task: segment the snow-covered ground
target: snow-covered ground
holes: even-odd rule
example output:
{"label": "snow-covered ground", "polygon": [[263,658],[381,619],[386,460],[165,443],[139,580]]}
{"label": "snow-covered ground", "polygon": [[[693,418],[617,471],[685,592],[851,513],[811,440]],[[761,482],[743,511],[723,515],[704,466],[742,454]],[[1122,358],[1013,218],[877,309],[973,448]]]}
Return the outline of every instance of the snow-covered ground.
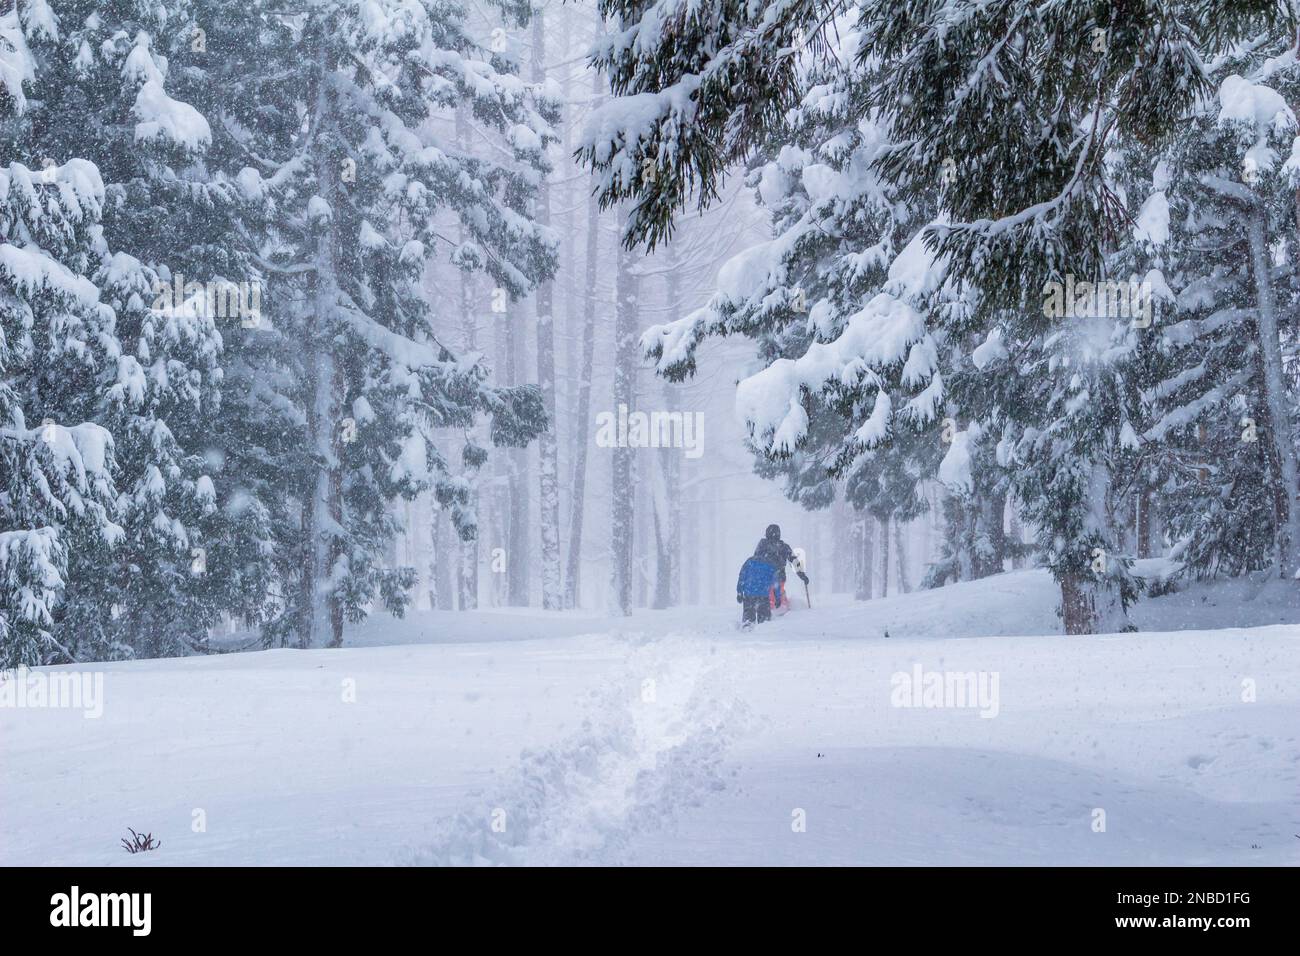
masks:
{"label": "snow-covered ground", "polygon": [[[1300,854],[1300,617],[1286,590],[1241,583],[1145,601],[1134,615],[1140,634],[1060,637],[1052,586],[1043,572],[1020,572],[934,591],[860,604],[822,599],[748,635],[733,629],[734,607],[643,612],[628,620],[535,612],[433,613],[368,623],[344,650],[274,651],[103,665],[103,715],[94,720],[73,709],[0,708],[0,864],[696,863],[1033,864],[1297,864]],[[897,676],[918,670],[982,676],[987,695],[977,707],[901,707]],[[118,846],[129,826],[162,839],[161,850],[131,857]]]}

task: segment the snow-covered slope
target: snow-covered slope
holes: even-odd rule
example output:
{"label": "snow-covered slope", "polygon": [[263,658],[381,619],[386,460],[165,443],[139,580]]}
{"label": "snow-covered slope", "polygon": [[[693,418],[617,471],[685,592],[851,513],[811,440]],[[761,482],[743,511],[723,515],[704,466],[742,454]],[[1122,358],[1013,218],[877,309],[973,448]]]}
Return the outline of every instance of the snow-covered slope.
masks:
{"label": "snow-covered slope", "polygon": [[[253,863],[735,863],[1267,864],[1300,863],[1300,628],[1293,623],[1242,629],[1158,631],[1080,638],[1055,636],[1054,593],[1044,574],[1025,571],[932,592],[793,613],[748,635],[732,630],[733,607],[647,612],[622,622],[571,614],[432,614],[365,627],[356,646],[335,651],[274,651],[105,665],[103,716],[89,720],[76,710],[0,708],[0,863],[162,864]],[[975,707],[900,707],[900,677],[974,673],[991,694]],[[1184,628],[1196,613],[1287,614],[1274,599],[1258,611],[1202,589],[1147,602],[1135,618]],[[163,840],[155,853],[128,856],[117,845],[129,826]]]}
{"label": "snow-covered slope", "polygon": [[[823,595],[814,590],[811,597],[817,613],[784,632],[791,639],[823,638],[944,637],[1018,636],[1060,634],[1062,626],[1056,612],[1060,594],[1044,569],[1010,572],[982,580],[857,603],[843,594]],[[347,646],[365,647],[420,643],[453,643],[569,637],[629,629],[661,633],[728,628],[739,614],[735,606],[679,608],[667,611],[638,610],[628,622],[589,612],[540,613],[535,610],[498,609],[469,612],[423,612],[399,620],[380,612],[348,630]],[[1182,584],[1176,593],[1142,600],[1130,610],[1130,618],[1140,630],[1162,631],[1250,627],[1281,623],[1300,624],[1300,592],[1285,582],[1269,579],[1247,578],[1228,581]],[[229,649],[259,645],[255,634],[237,633],[218,642]],[[1139,561],[1137,571],[1153,579],[1166,569],[1162,561]],[[805,597],[798,582],[792,582],[792,601],[796,610],[806,609]]]}

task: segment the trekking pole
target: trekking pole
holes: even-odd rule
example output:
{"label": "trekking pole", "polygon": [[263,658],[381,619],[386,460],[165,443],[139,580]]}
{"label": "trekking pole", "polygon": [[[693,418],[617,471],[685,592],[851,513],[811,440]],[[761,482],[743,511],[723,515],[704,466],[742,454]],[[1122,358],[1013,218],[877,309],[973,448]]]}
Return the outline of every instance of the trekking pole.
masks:
{"label": "trekking pole", "polygon": [[809,592],[809,586],[806,580],[805,583],[805,592],[807,604],[809,609],[811,609],[811,604]]}

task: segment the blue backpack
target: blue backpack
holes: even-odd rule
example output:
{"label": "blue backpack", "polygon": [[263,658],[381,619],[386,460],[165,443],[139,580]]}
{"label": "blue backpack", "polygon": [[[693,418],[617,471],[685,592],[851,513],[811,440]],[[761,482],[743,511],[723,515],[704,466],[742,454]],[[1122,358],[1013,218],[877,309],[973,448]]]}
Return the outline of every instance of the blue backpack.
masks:
{"label": "blue backpack", "polygon": [[737,593],[748,597],[767,596],[777,579],[777,570],[770,565],[751,556],[742,566],[737,585]]}

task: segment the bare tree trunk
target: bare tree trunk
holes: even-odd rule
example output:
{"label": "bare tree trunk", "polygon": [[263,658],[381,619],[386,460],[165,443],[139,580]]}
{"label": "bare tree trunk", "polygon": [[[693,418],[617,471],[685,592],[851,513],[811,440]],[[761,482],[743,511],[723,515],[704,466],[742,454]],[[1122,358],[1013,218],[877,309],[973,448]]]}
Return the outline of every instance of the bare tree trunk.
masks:
{"label": "bare tree trunk", "polygon": [[852,527],[851,539],[853,543],[854,567],[854,592],[856,600],[871,600],[874,596],[875,556],[875,521],[866,512],[855,512]]}
{"label": "bare tree trunk", "polygon": [[[1128,624],[1118,586],[1095,574],[1077,573],[1060,578],[1061,601],[1060,612],[1066,634],[1118,633]],[[1086,492],[1089,501],[1094,503],[1090,527],[1085,524],[1085,533],[1099,533],[1106,551],[1118,540],[1111,514],[1111,470],[1104,460],[1095,457],[1091,465],[1089,486]]]}
{"label": "bare tree trunk", "polygon": [[879,531],[878,538],[880,543],[881,561],[881,585],[880,594],[881,598],[888,597],[890,588],[890,544],[888,530],[888,518],[884,521],[876,521]]}
{"label": "bare tree trunk", "polygon": [[1286,514],[1279,516],[1276,551],[1280,559],[1279,575],[1285,579],[1294,578],[1300,566],[1300,510],[1296,505],[1296,494],[1300,473],[1295,445],[1292,441],[1278,320],[1269,267],[1270,258],[1266,240],[1265,211],[1257,202],[1250,211],[1247,229],[1251,252],[1251,269],[1255,281],[1257,301],[1256,321],[1263,365],[1266,400],[1270,424],[1268,432],[1279,466]]}
{"label": "bare tree trunk", "polygon": [[317,548],[316,507],[315,494],[309,494],[303,502],[301,511],[302,551],[296,626],[297,646],[305,649],[313,646],[314,619],[316,599],[317,562],[315,553]]}
{"label": "bare tree trunk", "polygon": [[971,503],[972,517],[977,522],[974,536],[975,552],[973,559],[973,576],[980,579],[1003,571],[1006,550],[1005,543],[1004,520],[1006,494],[982,494]]}
{"label": "bare tree trunk", "polygon": [[[585,270],[582,341],[582,361],[576,372],[578,378],[577,399],[573,422],[575,436],[572,480],[570,485],[572,502],[568,537],[569,547],[564,586],[564,607],[578,607],[581,601],[581,565],[588,453],[592,438],[590,430],[592,377],[595,358],[595,323],[599,259],[600,217],[599,202],[594,193],[588,197],[587,210]],[[598,101],[601,88],[600,74],[593,71],[593,103]]]}
{"label": "bare tree trunk", "polygon": [[[709,516],[710,536],[710,546],[707,553],[709,572],[709,591],[706,597],[706,603],[717,600],[729,583],[725,578],[731,575],[723,575],[721,569],[722,563],[721,558],[725,551],[723,544],[723,503],[715,496],[708,501],[705,507]],[[717,492],[710,492],[712,496]]]}
{"label": "bare tree trunk", "polygon": [[[617,615],[630,615],[632,608],[633,538],[635,523],[634,503],[635,495],[633,450],[621,443],[612,449],[611,514],[611,611]],[[638,362],[637,343],[639,280],[634,270],[634,254],[620,244],[616,280],[615,335],[615,365],[613,391],[614,414],[621,418],[624,408],[630,416],[635,406],[636,375]]]}
{"label": "bare tree trunk", "polygon": [[[331,443],[333,455],[328,473],[326,506],[332,527],[342,529],[344,524],[342,482],[342,450],[339,439],[340,426],[336,423],[332,429]],[[331,588],[327,604],[330,627],[330,640],[327,646],[333,648],[341,647],[343,643],[344,615],[342,603],[335,588]],[[327,574],[333,579],[345,552],[341,532],[331,535],[328,555]],[[336,372],[333,377],[332,414],[329,420],[339,424],[345,397],[345,384],[342,376]]]}
{"label": "bare tree trunk", "polygon": [[1009,526],[1008,537],[1017,549],[1012,555],[1012,570],[1022,569],[1025,565],[1025,559],[1019,552],[1020,547],[1024,542],[1024,534],[1019,513],[1019,503],[1013,498],[1008,500],[1010,504],[1009,517]]}
{"label": "bare tree trunk", "polygon": [[[829,571],[830,565],[832,525],[830,520],[831,514],[829,509],[812,513],[812,545],[804,555],[804,565],[802,569],[821,584],[823,574]],[[826,580],[824,585],[829,587],[830,581]],[[805,600],[809,595],[805,594]]]}
{"label": "bare tree trunk", "polygon": [[841,497],[837,497],[832,506],[832,568],[831,587],[833,592],[840,593],[846,592],[853,593],[857,591],[856,583],[859,576],[858,568],[860,547],[855,516],[852,510]]}
{"label": "bare tree trunk", "polygon": [[[553,283],[547,279],[539,285],[535,294],[538,383],[549,422],[548,427],[539,437],[539,516],[541,549],[542,606],[548,610],[559,610],[563,603],[559,530],[560,518],[558,475],[558,427],[556,394],[554,343]],[[533,80],[540,84],[546,80],[544,15],[540,7],[533,11],[532,33]],[[544,178],[538,190],[536,221],[540,227],[550,228],[549,186]]]}
{"label": "bare tree trunk", "polygon": [[[528,607],[531,597],[531,513],[530,484],[528,480],[530,448],[522,447],[509,450],[510,478],[509,506],[511,511],[508,552],[508,570],[506,581],[509,606]],[[519,371],[526,346],[525,329],[511,327],[511,344],[508,376],[511,384],[519,384],[524,380]]]}
{"label": "bare tree trunk", "polygon": [[430,573],[430,600],[431,608],[445,610],[455,608],[452,586],[451,568],[448,521],[441,507],[433,500],[429,517],[431,554],[429,559]]}
{"label": "bare tree trunk", "polygon": [[[681,524],[680,449],[668,448],[659,450],[660,488],[654,496],[655,509],[653,515],[657,557],[653,607],[660,609],[676,606],[681,600],[680,569],[682,537]],[[670,409],[675,389],[667,385],[664,391]]]}
{"label": "bare tree trunk", "polygon": [[[456,600],[459,610],[471,610],[478,608],[479,532],[471,539],[463,539],[453,526],[451,532],[458,545]],[[479,497],[477,490],[471,490],[468,506],[477,513]]]}
{"label": "bare tree trunk", "polygon": [[[479,543],[477,535],[469,540],[460,539],[458,570],[457,602],[460,610],[472,610],[478,608],[478,583]],[[477,507],[477,495],[471,491],[475,499],[472,507]]]}
{"label": "bare tree trunk", "polygon": [[440,566],[440,536],[439,515],[436,501],[430,500],[424,518],[427,522],[428,533],[426,537],[428,549],[423,558],[422,578],[430,610],[438,610],[440,600],[438,575]]}
{"label": "bare tree trunk", "polygon": [[440,540],[445,543],[439,568],[439,593],[442,610],[456,610],[458,606],[457,601],[456,582],[458,574],[458,558],[456,558],[458,535],[449,517],[444,511],[439,519]]}
{"label": "bare tree trunk", "polygon": [[[921,567],[922,583],[932,560],[933,532],[933,509],[931,505],[920,518],[920,534],[919,559]],[[928,487],[923,489],[923,494],[928,504],[931,500]]]}
{"label": "bare tree trunk", "polygon": [[[556,463],[558,468],[567,467],[572,477],[575,456],[588,439],[585,422],[579,422],[576,417],[577,395],[576,379],[583,374],[580,299],[582,295],[577,242],[581,228],[579,191],[588,185],[579,175],[578,167],[570,159],[573,155],[572,134],[575,116],[571,106],[573,99],[573,72],[566,69],[561,71],[560,88],[564,111],[561,152],[564,162],[564,210],[562,269],[565,276],[564,297],[564,338],[566,350],[563,375],[557,377],[557,398],[560,409],[556,421],[562,416],[566,423],[566,443],[560,446],[566,454]],[[570,543],[562,568],[561,607],[574,607],[576,594],[570,591],[570,576],[580,573],[580,545],[575,549],[572,538],[561,538]],[[571,486],[561,498],[560,527],[572,531],[574,512],[583,509],[583,503],[575,498]],[[562,50],[565,56],[573,47],[574,7],[562,4],[557,11],[563,23]]]}
{"label": "bare tree trunk", "polygon": [[[464,539],[453,529],[453,534],[458,544],[456,603],[460,610],[476,609],[478,604],[479,539],[482,531],[476,531],[475,536],[468,540]],[[463,347],[466,353],[476,352],[478,347],[478,333],[474,307],[474,280],[468,272],[461,272],[459,279],[459,305]],[[466,507],[474,515],[475,527],[479,526],[480,495],[478,489],[479,482],[471,478],[469,497]],[[462,146],[467,145],[469,138],[465,108],[457,109],[457,137]],[[465,232],[463,225],[458,227],[460,241],[465,241]]]}
{"label": "bare tree trunk", "polygon": [[1149,519],[1151,534],[1153,556],[1159,556],[1164,554],[1166,545],[1164,520],[1158,499],[1153,496],[1150,500]]}
{"label": "bare tree trunk", "polygon": [[[531,515],[530,484],[528,480],[530,448],[526,446],[507,450],[505,454],[507,462],[507,491],[505,503],[509,513],[505,559],[506,563],[505,582],[506,602],[509,606],[524,607],[529,606],[531,595],[531,540],[530,535]],[[505,322],[505,380],[508,385],[523,384],[524,378],[521,369],[527,366],[527,339],[525,327],[513,318]]]}
{"label": "bare tree trunk", "polygon": [[[654,520],[656,541],[657,565],[653,607],[661,609],[677,605],[680,596],[679,567],[681,540],[681,449],[669,447],[660,449],[657,456],[659,468],[659,482],[653,497],[655,503]],[[666,252],[667,259],[666,296],[671,317],[676,317],[680,312],[680,282],[677,249],[670,244]],[[666,381],[663,386],[663,400],[667,411],[680,411],[680,389]]]}
{"label": "bare tree trunk", "polygon": [[[515,465],[509,453],[491,455],[494,474],[491,486],[491,515],[493,533],[488,550],[493,606],[507,606],[510,602],[510,577],[516,559],[512,552],[513,543],[512,526],[515,515],[512,504],[514,487],[511,483]],[[496,370],[500,384],[510,384],[504,370],[509,366],[512,341],[509,328],[511,320],[508,314],[501,314],[494,321],[494,343],[497,355]]]}
{"label": "bare tree trunk", "polygon": [[1085,634],[1094,632],[1096,614],[1093,599],[1095,591],[1094,583],[1075,576],[1070,576],[1063,579],[1060,584],[1062,596],[1061,611],[1063,629],[1066,634]]}
{"label": "bare tree trunk", "polygon": [[690,496],[684,503],[686,519],[683,523],[683,547],[684,601],[687,605],[695,606],[701,603],[700,577],[701,573],[699,550],[701,538],[700,533],[700,506],[695,499],[698,494],[698,486],[691,489]]}
{"label": "bare tree trunk", "polygon": [[[652,583],[651,557],[646,544],[652,537],[650,530],[654,508],[653,497],[656,478],[652,467],[646,467],[645,459],[633,457],[632,485],[639,501],[634,507],[634,528],[632,550],[635,588],[634,607],[645,607],[649,605]],[[647,473],[647,481],[641,481],[643,471]],[[657,554],[654,559],[657,563]]]}
{"label": "bare tree trunk", "polygon": [[830,549],[828,555],[829,563],[827,567],[829,578],[827,582],[832,593],[837,593],[842,590],[841,582],[844,575],[843,566],[845,559],[844,550],[842,546],[842,527],[843,523],[840,509],[841,503],[838,495],[831,505],[829,513],[830,517]]}
{"label": "bare tree trunk", "polygon": [[1143,559],[1151,557],[1151,523],[1150,519],[1151,497],[1149,489],[1144,487],[1135,498],[1136,517],[1135,526],[1136,548],[1137,557]]}
{"label": "bare tree trunk", "polygon": [[681,455],[673,455],[672,462],[666,477],[668,485],[668,560],[665,567],[668,577],[668,606],[681,605]]}
{"label": "bare tree trunk", "polygon": [[908,552],[904,540],[902,524],[896,518],[893,522],[895,547],[899,589],[904,594],[910,593],[911,587],[908,578]]}
{"label": "bare tree trunk", "polygon": [[676,469],[676,449],[658,449],[658,470],[652,475],[651,514],[654,534],[656,559],[651,606],[656,609],[665,609],[675,604],[675,582],[677,550],[680,544],[679,532],[671,512],[673,507],[668,489],[670,482],[670,473]]}

